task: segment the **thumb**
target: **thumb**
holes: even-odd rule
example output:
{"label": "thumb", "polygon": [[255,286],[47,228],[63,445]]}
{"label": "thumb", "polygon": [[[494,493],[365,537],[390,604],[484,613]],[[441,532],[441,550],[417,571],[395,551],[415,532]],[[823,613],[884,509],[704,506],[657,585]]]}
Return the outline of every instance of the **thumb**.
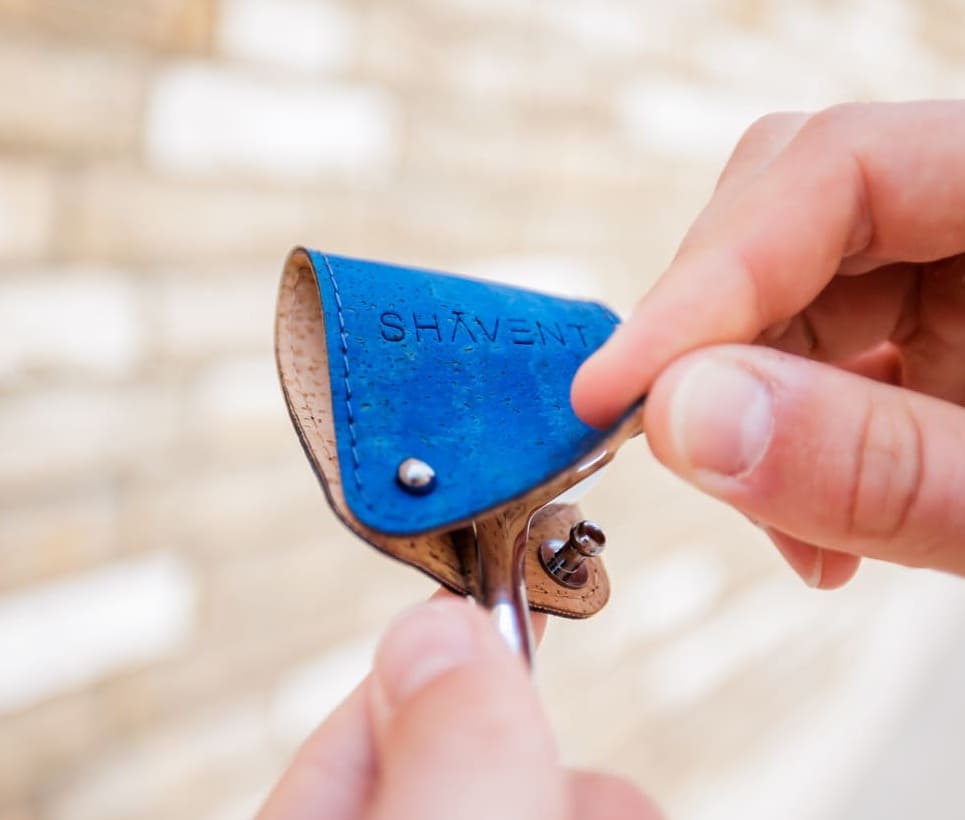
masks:
{"label": "thumb", "polygon": [[553,820],[564,816],[567,783],[558,762],[553,737],[523,663],[507,649],[483,613],[466,601],[448,599],[423,604],[401,617],[387,632],[378,648],[368,692],[379,772],[372,817],[471,820],[491,817]]}
{"label": "thumb", "polygon": [[646,406],[645,427],[652,450],[667,466],[705,491],[735,506],[751,517],[806,544],[917,566],[927,566],[965,573],[965,508],[958,502],[965,482],[965,411],[958,406],[814,362],[760,347],[723,346],[692,353],[675,362],[657,379]]}

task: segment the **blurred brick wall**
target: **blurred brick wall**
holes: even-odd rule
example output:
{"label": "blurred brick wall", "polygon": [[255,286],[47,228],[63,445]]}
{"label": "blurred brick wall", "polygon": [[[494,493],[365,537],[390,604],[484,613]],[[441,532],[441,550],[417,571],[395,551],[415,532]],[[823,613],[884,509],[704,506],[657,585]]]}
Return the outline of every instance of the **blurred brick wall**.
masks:
{"label": "blurred brick wall", "polygon": [[[698,2],[458,0],[139,0],[0,0],[0,817],[66,820],[190,817],[219,820],[249,815],[295,744],[364,670],[374,637],[394,611],[432,590],[429,582],[376,556],[337,527],[298,448],[278,393],[271,355],[273,301],[281,260],[292,244],[457,270],[600,297],[625,310],[664,266],[743,126],[772,108],[814,108],[845,99],[956,95],[965,85],[965,16],[958,2]],[[588,624],[556,624],[545,649],[541,680],[568,759],[623,770],[651,788],[679,816],[831,816],[828,803],[793,777],[833,740],[839,756],[813,776],[828,789],[869,763],[894,714],[914,711],[915,674],[877,675],[901,659],[928,667],[932,649],[961,639],[965,620],[946,581],[871,571],[831,602],[801,589],[745,523],[666,477],[637,442],[586,505],[611,532],[615,594],[608,612]],[[755,789],[753,772],[769,772],[770,791]],[[885,628],[910,623],[896,640]],[[873,679],[878,699],[861,697]],[[775,810],[794,797],[798,811]]]}

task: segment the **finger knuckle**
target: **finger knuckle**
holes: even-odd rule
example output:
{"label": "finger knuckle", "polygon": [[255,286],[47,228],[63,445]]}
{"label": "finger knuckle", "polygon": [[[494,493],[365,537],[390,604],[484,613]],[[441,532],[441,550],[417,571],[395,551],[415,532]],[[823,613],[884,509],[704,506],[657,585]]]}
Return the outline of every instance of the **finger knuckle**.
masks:
{"label": "finger knuckle", "polygon": [[777,137],[797,129],[807,117],[802,112],[788,111],[778,111],[766,114],[753,121],[740,138],[734,152],[734,156],[739,156],[751,152],[756,152],[761,145],[768,145]]}
{"label": "finger knuckle", "polygon": [[828,107],[810,116],[802,126],[799,132],[800,139],[813,142],[838,144],[842,138],[850,132],[856,122],[861,122],[867,104],[849,102]]}
{"label": "finger knuckle", "polygon": [[770,112],[756,119],[748,128],[744,135],[769,135],[786,130],[788,126],[797,123],[806,116],[803,112],[786,110]]}
{"label": "finger knuckle", "polygon": [[888,542],[900,538],[907,529],[914,512],[924,472],[924,453],[920,423],[912,409],[904,403],[882,406],[870,398],[857,448],[854,455],[849,500],[846,510],[845,530],[851,538]]}

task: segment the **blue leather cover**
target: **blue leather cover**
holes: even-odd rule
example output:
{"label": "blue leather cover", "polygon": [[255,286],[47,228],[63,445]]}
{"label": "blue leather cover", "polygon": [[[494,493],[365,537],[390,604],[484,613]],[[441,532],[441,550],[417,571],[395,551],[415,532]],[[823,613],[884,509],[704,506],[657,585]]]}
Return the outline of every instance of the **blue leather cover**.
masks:
{"label": "blue leather cover", "polygon": [[[577,367],[610,336],[619,319],[603,306],[445,274],[309,251],[317,278],[324,319],[339,462],[345,499],[353,514],[368,527],[390,535],[414,534],[447,527],[528,492],[596,448],[607,435],[580,422],[570,408],[569,387]],[[397,465],[410,456],[428,463],[436,472],[436,489],[422,496],[408,493],[396,482]]]}

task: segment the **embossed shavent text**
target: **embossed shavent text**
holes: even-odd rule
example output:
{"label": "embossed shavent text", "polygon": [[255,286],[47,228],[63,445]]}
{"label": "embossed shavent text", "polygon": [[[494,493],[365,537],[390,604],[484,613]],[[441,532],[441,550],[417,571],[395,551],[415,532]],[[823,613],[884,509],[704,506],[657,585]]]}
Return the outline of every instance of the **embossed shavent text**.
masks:
{"label": "embossed shavent text", "polygon": [[509,344],[524,346],[563,346],[588,347],[585,332],[587,325],[583,324],[531,319],[508,316],[483,317],[467,311],[453,310],[447,313],[405,313],[387,311],[380,314],[380,332],[384,341],[396,343],[406,340],[422,343]]}

